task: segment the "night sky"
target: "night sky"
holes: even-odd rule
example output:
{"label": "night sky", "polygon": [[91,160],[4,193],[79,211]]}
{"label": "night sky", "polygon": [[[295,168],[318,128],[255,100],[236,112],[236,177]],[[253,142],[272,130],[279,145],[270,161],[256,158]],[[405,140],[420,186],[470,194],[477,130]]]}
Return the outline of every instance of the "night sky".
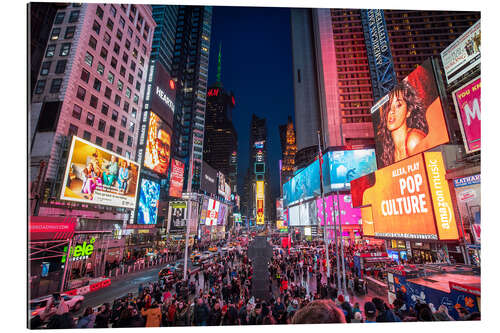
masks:
{"label": "night sky", "polygon": [[238,137],[238,187],[240,194],[249,162],[249,131],[252,114],[266,118],[268,138],[268,167],[270,171],[271,189],[274,197],[279,197],[279,170],[278,163],[281,156],[281,151],[278,125],[286,123],[289,115],[293,117],[294,110],[291,42],[290,31],[290,8],[233,7],[213,6],[213,13],[208,85],[213,84],[216,79],[219,44],[222,43],[222,71],[221,80],[225,89],[234,92],[236,103],[233,113],[233,121]]}

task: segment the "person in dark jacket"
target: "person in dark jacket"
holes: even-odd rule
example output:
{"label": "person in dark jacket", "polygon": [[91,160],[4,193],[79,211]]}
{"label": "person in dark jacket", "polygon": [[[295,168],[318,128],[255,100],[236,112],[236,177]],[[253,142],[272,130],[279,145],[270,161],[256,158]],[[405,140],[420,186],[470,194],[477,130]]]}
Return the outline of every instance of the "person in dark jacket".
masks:
{"label": "person in dark jacket", "polygon": [[99,311],[96,316],[94,328],[108,328],[109,323],[111,315],[110,307],[110,303],[106,303],[100,307]]}
{"label": "person in dark jacket", "polygon": [[183,300],[179,300],[176,311],[174,317],[174,326],[188,326],[188,308],[185,304]]}
{"label": "person in dark jacket", "polygon": [[196,326],[207,326],[207,324],[209,317],[210,312],[208,307],[206,303],[205,304],[202,297],[198,298],[198,299],[197,303],[194,308],[194,313],[193,324]]}
{"label": "person in dark jacket", "polygon": [[396,315],[395,315],[393,311],[389,309],[382,299],[373,296],[372,301],[376,308],[377,312],[376,321],[379,322],[401,322],[400,318]]}
{"label": "person in dark jacket", "polygon": [[214,305],[212,310],[209,315],[209,321],[208,325],[211,326],[220,326],[221,322],[222,315],[219,302],[216,302]]}

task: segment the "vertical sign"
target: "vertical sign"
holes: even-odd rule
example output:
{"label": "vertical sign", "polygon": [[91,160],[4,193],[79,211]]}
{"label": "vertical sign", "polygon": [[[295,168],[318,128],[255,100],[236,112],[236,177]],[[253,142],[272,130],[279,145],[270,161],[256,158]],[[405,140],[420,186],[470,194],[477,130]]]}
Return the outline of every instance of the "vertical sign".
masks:
{"label": "vertical sign", "polygon": [[265,219],[264,212],[264,181],[256,181],[256,198],[257,216],[256,220],[257,220],[256,224],[264,224]]}
{"label": "vertical sign", "polygon": [[453,97],[460,126],[465,148],[467,153],[471,153],[480,150],[481,142],[481,104],[480,100],[481,94],[481,78],[477,77],[453,92]]}

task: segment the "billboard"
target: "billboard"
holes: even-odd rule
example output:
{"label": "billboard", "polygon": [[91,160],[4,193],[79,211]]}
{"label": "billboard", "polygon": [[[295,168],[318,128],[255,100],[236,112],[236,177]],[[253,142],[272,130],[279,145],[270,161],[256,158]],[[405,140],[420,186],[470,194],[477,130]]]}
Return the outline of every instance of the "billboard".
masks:
{"label": "billboard", "polygon": [[170,183],[169,192],[169,196],[178,198],[182,198],[183,181],[184,173],[184,163],[175,159],[171,160]]}
{"label": "billboard", "polygon": [[330,151],[323,155],[325,163],[323,165],[323,173],[325,189],[325,193],[338,190],[350,190],[350,181],[375,171],[377,167],[376,157],[374,149],[360,149],[358,150],[350,150]]}
{"label": "billboard", "polygon": [[454,185],[457,202],[457,208],[460,214],[460,216],[464,224],[470,224],[472,227],[473,234],[477,243],[480,243],[481,228],[480,225],[481,197],[481,178],[480,174],[454,179]]}
{"label": "billboard", "polygon": [[442,144],[449,142],[449,137],[443,109],[436,82],[431,61],[427,60],[413,71],[401,82],[396,85],[393,90],[373,106],[371,110],[375,136],[378,169],[384,167]]}
{"label": "billboard", "polygon": [[172,131],[160,117],[155,112],[150,112],[148,131],[144,162],[144,166],[163,176],[167,176],[171,152],[171,141]]}
{"label": "billboard", "polygon": [[233,218],[235,223],[242,223],[242,218],[240,213],[233,213]]}
{"label": "billboard", "polygon": [[209,226],[216,225],[217,225],[219,208],[220,203],[216,200],[210,198],[208,204],[206,216],[205,225]]}
{"label": "billboard", "polygon": [[201,213],[200,214],[200,219],[199,223],[201,224],[205,224],[207,215],[208,202],[209,202],[208,198],[204,198],[203,200]]}
{"label": "billboard", "polygon": [[283,200],[281,199],[276,199],[276,216],[278,219],[282,219],[283,217]]}
{"label": "billboard", "polygon": [[[426,152],[401,161],[370,174],[352,181],[351,185],[352,203],[353,207],[367,206],[362,211],[363,227],[365,227],[365,220],[373,222],[374,236],[384,238],[395,238],[433,240],[458,240],[458,233],[448,183],[445,177],[445,168],[441,152]],[[365,215],[370,207],[371,215]]]}
{"label": "billboard", "polygon": [[[325,200],[326,218],[327,225],[334,225],[333,221],[332,208],[334,208],[334,213],[338,225],[339,214],[340,210],[340,222],[344,225],[357,225],[361,224],[361,210],[358,208],[353,208],[351,202],[351,195],[341,194],[337,195],[333,194],[334,195],[325,196]],[[317,213],[318,220],[321,226],[325,225],[324,224],[323,211],[323,207],[322,198],[316,199]]]}
{"label": "billboard", "polygon": [[61,192],[60,199],[63,200],[127,208],[135,208],[138,183],[138,177],[140,169],[138,164],[80,138],[73,136]]}
{"label": "billboard", "polygon": [[257,220],[256,224],[264,224],[265,220],[264,211],[264,190],[265,184],[264,186],[264,181],[256,181],[256,199],[257,215],[256,220]]}
{"label": "billboard", "polygon": [[227,205],[220,203],[219,208],[218,216],[217,221],[217,225],[225,225],[226,223]]}
{"label": "billboard", "polygon": [[175,84],[167,71],[160,62],[156,61],[154,65],[156,70],[153,87],[151,93],[151,109],[156,111],[161,118],[165,120],[168,125],[172,127],[175,108],[175,99],[176,95]]}
{"label": "billboard", "polygon": [[222,196],[225,196],[225,189],[226,191],[225,182],[225,176],[222,172],[218,172],[218,194]]}
{"label": "billboard", "polygon": [[480,63],[481,54],[480,50],[481,44],[481,37],[480,20],[473,25],[445,49],[441,53],[441,57],[446,78],[449,85],[451,83]]}
{"label": "billboard", "polygon": [[149,225],[157,223],[158,209],[160,193],[160,183],[144,178],[141,181],[139,201],[137,209],[137,224],[145,224]]}
{"label": "billboard", "polygon": [[173,201],[169,203],[169,233],[184,233],[186,228],[186,224],[187,202],[185,201]]}
{"label": "billboard", "polygon": [[225,182],[224,184],[225,190],[225,196],[224,196],[226,200],[230,201],[231,199],[231,185],[230,187],[229,183]]}
{"label": "billboard", "polygon": [[300,200],[306,200],[314,197],[320,195],[319,161],[316,158],[316,160],[298,173],[286,183],[283,185],[283,197],[284,205],[287,206]]}
{"label": "billboard", "polygon": [[200,185],[201,190],[211,194],[217,194],[217,171],[208,164],[204,162],[203,161],[202,174]]}
{"label": "billboard", "polygon": [[456,90],[452,94],[459,123],[465,147],[467,153],[471,153],[480,150],[481,142],[481,98],[481,78],[477,77]]}
{"label": "billboard", "polygon": [[318,224],[318,212],[316,204],[316,200],[312,200],[307,202],[306,202],[299,205],[293,206],[289,208],[289,217],[288,226],[309,226]]}

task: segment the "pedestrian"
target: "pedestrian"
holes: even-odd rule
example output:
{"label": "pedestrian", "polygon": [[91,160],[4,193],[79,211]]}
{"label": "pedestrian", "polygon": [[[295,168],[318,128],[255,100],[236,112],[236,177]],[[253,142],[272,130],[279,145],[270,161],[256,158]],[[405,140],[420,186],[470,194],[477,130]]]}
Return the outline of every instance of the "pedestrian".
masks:
{"label": "pedestrian", "polygon": [[97,313],[94,327],[97,328],[108,328],[111,316],[110,305],[109,303],[104,303],[100,308],[98,313]]}
{"label": "pedestrian", "polygon": [[78,321],[77,327],[75,328],[94,328],[95,318],[96,320],[96,315],[93,310],[92,307],[87,307],[83,315]]}
{"label": "pedestrian", "polygon": [[146,327],[159,327],[161,326],[162,318],[162,313],[160,308],[158,304],[159,303],[155,301],[151,304],[151,308],[143,308],[141,311],[141,315],[145,317],[146,317]]}

